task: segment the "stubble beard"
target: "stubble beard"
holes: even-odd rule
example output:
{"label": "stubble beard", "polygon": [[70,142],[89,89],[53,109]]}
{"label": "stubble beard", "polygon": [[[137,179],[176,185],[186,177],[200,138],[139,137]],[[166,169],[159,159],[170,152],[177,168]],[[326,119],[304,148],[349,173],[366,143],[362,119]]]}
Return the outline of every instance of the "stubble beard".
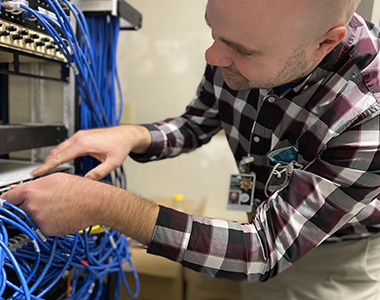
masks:
{"label": "stubble beard", "polygon": [[266,88],[272,88],[288,83],[296,81],[301,78],[305,77],[307,75],[308,63],[306,57],[305,47],[301,47],[296,49],[293,54],[287,62],[282,70],[276,75],[270,78],[261,80],[259,79],[252,81],[249,80],[237,71],[233,71],[228,67],[224,69],[230,73],[234,73],[233,77],[229,76],[223,72],[223,76],[224,80],[229,87],[234,90],[246,90]]}

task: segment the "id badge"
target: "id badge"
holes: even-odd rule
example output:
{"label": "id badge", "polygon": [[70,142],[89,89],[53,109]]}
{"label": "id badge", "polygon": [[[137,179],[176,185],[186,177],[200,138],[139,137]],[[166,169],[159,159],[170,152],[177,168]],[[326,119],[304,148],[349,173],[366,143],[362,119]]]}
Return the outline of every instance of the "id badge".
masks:
{"label": "id badge", "polygon": [[254,174],[239,174],[235,175],[231,175],[230,181],[230,185],[228,197],[227,210],[241,211],[246,212],[251,212],[252,210],[254,199],[254,194],[256,175]]}

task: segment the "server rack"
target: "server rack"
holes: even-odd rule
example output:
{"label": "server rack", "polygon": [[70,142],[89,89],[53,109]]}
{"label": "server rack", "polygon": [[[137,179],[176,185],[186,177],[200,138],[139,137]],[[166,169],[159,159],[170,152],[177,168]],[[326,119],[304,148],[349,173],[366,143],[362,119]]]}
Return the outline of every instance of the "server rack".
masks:
{"label": "server rack", "polygon": [[[7,1],[3,0],[0,13],[0,194],[8,189],[11,184],[21,183],[33,179],[29,173],[31,169],[40,166],[52,148],[72,135],[78,129],[80,97],[75,87],[74,75],[64,56],[60,53],[44,27],[34,18],[25,19],[18,10],[11,6],[7,6]],[[138,30],[141,26],[142,19],[140,13],[124,1],[109,0],[93,1],[76,0],[75,4],[85,12],[91,14],[107,14],[118,15],[123,18],[123,29]],[[27,4],[33,9],[50,11],[44,0],[30,0]],[[60,299],[64,297],[61,290],[65,288],[58,285],[49,294],[49,299]],[[59,167],[56,171],[75,173],[74,162]],[[108,298],[113,300],[113,292],[110,288]],[[111,287],[113,277],[109,277],[109,283]],[[92,6],[90,2],[98,4]],[[72,20],[74,28],[76,23]]]}

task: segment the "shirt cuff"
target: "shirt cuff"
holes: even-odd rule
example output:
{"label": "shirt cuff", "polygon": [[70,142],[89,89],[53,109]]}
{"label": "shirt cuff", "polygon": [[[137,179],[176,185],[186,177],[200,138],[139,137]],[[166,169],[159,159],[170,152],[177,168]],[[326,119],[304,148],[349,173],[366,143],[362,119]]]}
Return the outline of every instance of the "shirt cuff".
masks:
{"label": "shirt cuff", "polygon": [[171,260],[178,262],[182,261],[184,252],[187,248],[191,229],[192,219],[189,215],[163,206],[159,206],[160,209],[155,228],[152,238],[147,250],[148,253],[165,257]]}
{"label": "shirt cuff", "polygon": [[142,126],[146,127],[149,131],[150,132],[152,141],[147,153],[143,154],[130,153],[129,156],[134,160],[142,163],[157,160],[161,157],[164,151],[165,147],[165,137],[163,133],[153,124],[143,124],[140,126]]}

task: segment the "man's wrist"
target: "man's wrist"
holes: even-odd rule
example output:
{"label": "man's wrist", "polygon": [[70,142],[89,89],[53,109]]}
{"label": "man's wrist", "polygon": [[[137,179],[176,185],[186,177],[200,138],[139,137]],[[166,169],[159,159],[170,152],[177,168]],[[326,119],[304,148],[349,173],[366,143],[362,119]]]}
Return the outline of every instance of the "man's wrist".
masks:
{"label": "man's wrist", "polygon": [[131,151],[132,152],[136,154],[146,154],[148,151],[150,147],[152,140],[150,132],[145,126],[139,125],[123,125],[128,127],[129,128],[125,128],[128,130],[132,136],[133,142],[134,142]]}

